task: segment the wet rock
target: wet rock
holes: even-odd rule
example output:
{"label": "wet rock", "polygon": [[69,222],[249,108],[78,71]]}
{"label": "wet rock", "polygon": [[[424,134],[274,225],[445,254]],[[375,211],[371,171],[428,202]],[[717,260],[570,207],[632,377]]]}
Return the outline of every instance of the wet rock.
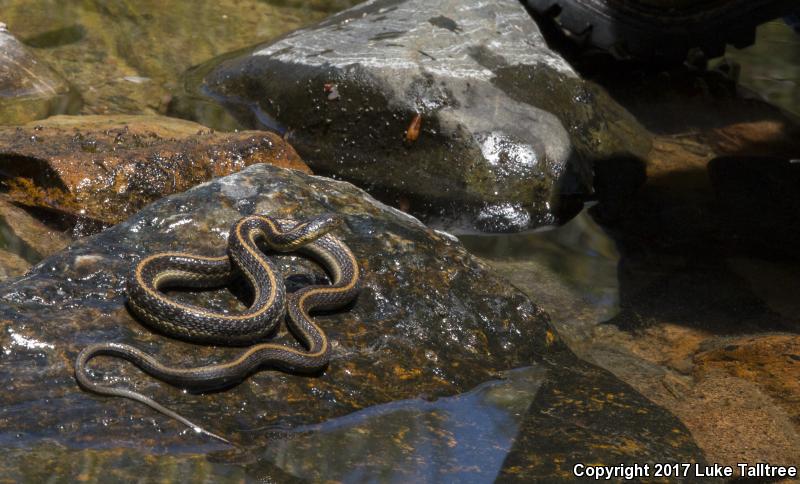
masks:
{"label": "wet rock", "polygon": [[68,84],[48,66],[40,61],[20,42],[8,30],[5,24],[0,21],[0,124],[21,124],[36,119],[44,118],[55,112],[65,112],[78,106],[79,102],[70,92]]}
{"label": "wet rock", "polygon": [[91,233],[105,226],[119,222],[148,203],[165,195],[185,190],[210,178],[229,174],[255,163],[269,163],[308,172],[308,168],[299,158],[291,146],[273,133],[249,131],[234,133],[216,133],[195,123],[156,116],[58,116],[19,128],[0,129],[0,167],[9,198],[16,203],[56,213],[63,226],[74,227],[79,234]]}
{"label": "wet rock", "polygon": [[[292,476],[315,480],[327,475],[345,479],[421,477],[491,480],[503,469],[507,448],[525,460],[523,473],[516,464],[508,469],[520,476],[562,476],[552,462],[686,461],[703,459],[687,433],[674,418],[601,370],[577,360],[556,336],[543,312],[506,281],[493,275],[454,239],[376,201],[349,184],[261,164],[154,203],[118,225],[74,243],[71,248],[39,263],[27,276],[0,287],[1,348],[0,377],[7,383],[0,397],[0,444],[7,453],[2,465],[3,475],[24,477],[28,463],[40,458],[68,478],[100,471],[71,464],[90,460],[112,465],[121,478],[141,475],[140,451],[149,448],[154,465],[202,467],[211,475],[283,480]],[[173,364],[186,366],[228,360],[242,350],[192,345],[160,336],[134,320],[125,308],[124,281],[132,263],[151,252],[177,249],[206,254],[222,253],[230,223],[248,213],[263,213],[300,218],[327,212],[341,213],[346,223],[337,232],[352,249],[364,271],[364,289],[350,309],[316,316],[333,343],[333,360],[321,376],[305,377],[263,370],[229,391],[191,395],[145,377],[125,362],[99,359],[93,366],[93,376],[113,385],[129,385],[234,441],[236,450],[200,437],[134,402],[100,397],[80,391],[74,380],[72,364],[79,350],[92,342],[113,341],[133,344]],[[289,279],[289,287],[325,281],[316,266],[291,255],[275,258],[284,273],[299,274]],[[230,292],[224,290],[174,294],[220,310],[239,303]],[[281,331],[276,340],[291,345],[291,337]],[[345,436],[357,451],[341,445]],[[472,420],[473,415],[486,415],[486,422]]]}
{"label": "wet rock", "polygon": [[[500,472],[521,425],[526,419],[526,412],[545,380],[543,367],[535,366],[504,372],[502,380],[489,381],[463,394],[426,401],[419,399],[400,400],[367,408],[349,415],[314,425],[296,427],[275,439],[260,458],[257,467],[276,462],[294,475],[313,481],[325,480],[352,481],[359,475],[376,476],[390,468],[394,477],[403,477],[415,482],[458,479],[490,481]],[[354,462],[355,467],[338,465],[341,461]],[[309,461],[318,463],[314,467],[307,466]],[[398,454],[398,447],[406,450]]]}
{"label": "wet rock", "polygon": [[770,393],[757,384],[719,371],[711,371],[681,395],[681,399],[671,406],[674,412],[682,415],[681,420],[690,428],[698,443],[705,451],[709,461],[734,465],[739,462],[783,462],[793,466],[800,458],[800,433],[791,412],[782,407]]}
{"label": "wet rock", "polygon": [[71,239],[63,233],[46,226],[24,210],[3,199],[0,199],[0,245],[0,279],[6,279],[24,274],[31,266],[45,257],[51,255],[67,246]]}
{"label": "wet rock", "polygon": [[386,200],[409,199],[412,212],[450,231],[514,232],[570,219],[582,205],[576,200],[592,189],[592,160],[625,154],[643,155],[649,147],[649,136],[597,86],[584,82],[560,56],[549,49],[532,19],[516,0],[492,2],[437,0],[372,0],[243,55],[217,61],[196,71],[207,74],[196,90],[226,105],[247,126],[258,126],[284,132],[314,170],[350,180]]}
{"label": "wet rock", "polygon": [[2,249],[0,249],[0,280],[24,274],[31,265],[31,264],[17,254],[13,252]]}
{"label": "wet rock", "polygon": [[31,262],[36,262],[61,250],[68,245],[71,239],[65,233],[48,227],[27,212],[4,199],[0,199],[0,237],[7,248]]}
{"label": "wet rock", "polygon": [[[641,460],[630,460],[630,455],[648,455],[662,451],[651,447],[652,441],[659,441],[658,447],[665,445],[675,450],[683,447],[682,425],[666,423],[646,409],[635,410],[626,403],[635,392],[627,385],[621,382],[613,382],[601,389],[594,384],[594,376],[581,370],[567,370],[562,376],[563,380],[546,382],[529,409],[526,421],[522,427],[518,438],[506,459],[499,480],[506,482],[529,482],[536,480],[551,482],[558,480],[575,481],[574,469],[576,464],[587,462],[580,459],[567,458],[558,450],[586,446],[596,449],[602,448],[600,460],[592,462],[613,466],[623,462],[630,464],[659,462],[645,458]],[[642,427],[636,438],[620,435],[611,440],[606,440],[603,436],[617,433],[615,427],[624,421]],[[541,409],[546,409],[549,418],[543,417]],[[591,421],[591,431],[584,426]],[[599,415],[612,417],[607,420]]]}

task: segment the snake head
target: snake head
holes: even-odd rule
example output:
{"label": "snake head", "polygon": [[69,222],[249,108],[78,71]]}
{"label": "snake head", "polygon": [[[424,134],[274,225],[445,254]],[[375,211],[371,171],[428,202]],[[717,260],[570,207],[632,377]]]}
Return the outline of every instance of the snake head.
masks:
{"label": "snake head", "polygon": [[295,250],[322,237],[342,224],[343,220],[340,216],[333,214],[326,214],[311,218],[303,222],[297,223],[281,233],[273,233],[270,237],[268,243],[274,249],[281,251],[290,251]]}
{"label": "snake head", "polygon": [[333,230],[342,225],[344,221],[342,217],[336,214],[329,213],[314,217],[310,219],[305,223],[307,228],[303,231],[310,234],[314,234],[318,237],[323,235]]}

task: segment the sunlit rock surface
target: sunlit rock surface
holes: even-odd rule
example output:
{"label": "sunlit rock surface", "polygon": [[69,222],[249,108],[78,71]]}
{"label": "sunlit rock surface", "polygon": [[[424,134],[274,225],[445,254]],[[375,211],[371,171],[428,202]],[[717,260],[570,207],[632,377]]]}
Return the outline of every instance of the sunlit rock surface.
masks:
{"label": "sunlit rock surface", "polygon": [[148,203],[168,194],[179,192],[214,177],[227,175],[255,163],[268,163],[309,172],[292,147],[274,133],[251,131],[232,133],[216,133],[196,123],[157,116],[119,116],[57,116],[21,127],[0,129],[0,175],[8,191],[9,199],[19,204],[49,211],[65,227],[74,227],[78,235],[95,232],[102,227],[121,221]]}
{"label": "sunlit rock surface", "polygon": [[69,85],[48,66],[39,60],[17,39],[8,30],[6,24],[0,22],[0,124],[18,124],[44,117],[52,113],[68,111],[71,107],[77,107],[79,101],[69,94]]}
{"label": "sunlit rock surface", "polygon": [[412,212],[451,231],[513,232],[568,220],[580,207],[579,198],[591,190],[593,160],[614,155],[647,151],[648,135],[600,89],[579,79],[570,66],[546,45],[536,25],[517,0],[488,2],[443,0],[372,0],[245,54],[212,62],[188,77],[198,83],[194,89],[226,105],[245,126],[264,127],[285,133],[314,171],[347,179],[389,201],[405,200]]}
{"label": "sunlit rock surface", "polygon": [[[2,476],[34,480],[53,471],[64,478],[107,479],[111,468],[116,479],[165,478],[171,475],[236,480],[342,479],[346,481],[444,479],[492,480],[499,475],[518,479],[568,477],[573,463],[680,462],[703,459],[685,429],[672,417],[605,372],[575,359],[554,333],[544,312],[506,281],[495,276],[447,234],[430,230],[413,218],[375,201],[353,185],[261,164],[159,201],[119,224],[37,264],[28,275],[0,287],[0,378],[5,384],[0,396],[0,437]],[[124,282],[132,263],[151,252],[176,249],[205,254],[222,253],[230,225],[244,214],[261,213],[302,218],[331,211],[343,215],[346,224],[336,232],[352,249],[364,271],[364,289],[350,309],[316,317],[333,343],[333,357],[325,373],[311,378],[266,370],[227,391],[198,395],[185,393],[148,378],[123,361],[100,359],[92,365],[94,377],[113,385],[132,386],[236,443],[236,449],[202,437],[134,402],[81,392],[73,378],[73,362],[79,350],[92,342],[113,341],[133,344],[173,364],[186,366],[228,360],[242,350],[191,345],[157,335],[131,317],[125,307]],[[325,281],[316,266],[293,256],[275,257],[282,271],[299,274],[289,279],[289,288]],[[228,291],[175,294],[218,309],[238,303]],[[291,337],[281,332],[276,339],[291,345]]]}

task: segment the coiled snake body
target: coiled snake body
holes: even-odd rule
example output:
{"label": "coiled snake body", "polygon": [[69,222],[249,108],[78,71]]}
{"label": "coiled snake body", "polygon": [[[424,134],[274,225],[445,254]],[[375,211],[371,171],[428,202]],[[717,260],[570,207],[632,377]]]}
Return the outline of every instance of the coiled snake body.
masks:
{"label": "coiled snake body", "polygon": [[[100,394],[124,397],[138,401],[201,432],[227,442],[224,438],[207,431],[148,397],[132,390],[103,386],[91,380],[86,370],[87,362],[99,355],[115,356],[128,360],[150,375],[176,386],[198,390],[205,390],[231,386],[263,366],[299,373],[313,373],[325,368],[330,358],[330,346],[326,333],[308,316],[312,310],[331,309],[347,304],[357,296],[360,284],[359,266],[351,251],[341,240],[329,233],[341,220],[332,216],[321,216],[302,223],[260,215],[243,217],[233,225],[229,237],[228,256],[207,257],[175,252],[156,253],[140,261],[134,268],[128,282],[128,304],[131,311],[147,324],[170,336],[194,342],[239,346],[250,344],[274,332],[284,314],[288,312],[287,325],[306,350],[270,343],[261,343],[251,346],[239,357],[228,363],[189,368],[167,367],[149,355],[131,345],[115,343],[92,344],[79,353],[75,366],[76,379],[83,388]],[[210,311],[194,305],[177,302],[165,296],[162,290],[171,287],[216,287],[228,282],[236,270],[242,273],[252,292],[252,304],[243,312],[232,314]],[[276,268],[260,248],[259,244],[279,252],[298,251],[309,255],[323,265],[333,284],[308,286],[288,295]]]}

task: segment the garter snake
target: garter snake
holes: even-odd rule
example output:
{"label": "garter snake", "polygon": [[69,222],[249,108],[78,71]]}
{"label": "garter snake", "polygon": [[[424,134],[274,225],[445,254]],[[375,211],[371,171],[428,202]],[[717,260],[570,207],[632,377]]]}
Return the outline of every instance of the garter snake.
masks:
{"label": "garter snake", "polygon": [[[325,368],[330,358],[330,346],[327,336],[308,314],[313,310],[337,308],[350,302],[357,296],[360,284],[359,266],[351,251],[341,240],[329,233],[341,220],[333,216],[321,216],[302,223],[260,215],[251,215],[238,220],[229,232],[227,256],[209,257],[177,252],[161,252],[146,257],[134,266],[127,284],[128,306],[133,314],[152,327],[170,336],[193,342],[239,346],[251,344],[274,332],[284,313],[288,314],[287,325],[305,350],[272,343],[259,343],[249,347],[236,359],[227,363],[188,368],[166,366],[144,352],[130,345],[117,343],[99,343],[88,346],[78,354],[75,366],[76,379],[84,389],[100,394],[123,397],[138,401],[200,432],[227,442],[224,438],[207,431],[148,397],[132,390],[101,385],[91,380],[86,369],[88,362],[96,356],[105,355],[126,359],[151,376],[176,386],[196,390],[218,389],[234,385],[262,366],[300,373],[313,373]],[[245,311],[232,314],[210,311],[195,305],[177,302],[167,297],[162,291],[170,287],[215,287],[227,283],[236,271],[242,273],[252,293],[252,303]],[[328,272],[332,284],[307,286],[287,295],[277,269],[262,250],[262,246],[278,252],[298,251],[316,259]]]}

